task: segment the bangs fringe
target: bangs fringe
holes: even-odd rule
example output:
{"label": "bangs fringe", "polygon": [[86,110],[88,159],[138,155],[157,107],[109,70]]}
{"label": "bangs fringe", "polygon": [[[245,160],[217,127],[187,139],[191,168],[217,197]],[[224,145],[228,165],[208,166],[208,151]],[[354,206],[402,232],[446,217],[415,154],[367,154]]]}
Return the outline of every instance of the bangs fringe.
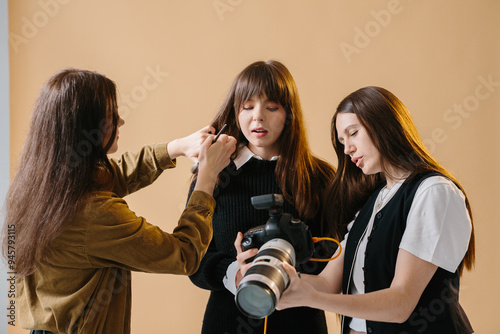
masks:
{"label": "bangs fringe", "polygon": [[279,72],[268,66],[253,66],[248,72],[243,73],[238,80],[235,90],[234,108],[237,113],[241,107],[241,105],[255,96],[261,99],[264,95],[269,101],[280,103],[284,107],[289,105],[289,96],[285,78],[282,77]]}

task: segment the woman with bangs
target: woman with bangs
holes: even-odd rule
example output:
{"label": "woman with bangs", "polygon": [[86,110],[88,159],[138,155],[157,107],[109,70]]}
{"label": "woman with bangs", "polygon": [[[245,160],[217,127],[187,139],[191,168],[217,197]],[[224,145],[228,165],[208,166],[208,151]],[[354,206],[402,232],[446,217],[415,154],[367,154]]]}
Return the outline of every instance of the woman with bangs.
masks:
{"label": "woman with bangs", "polygon": [[408,110],[394,94],[380,87],[364,87],[350,94],[340,103],[332,119],[331,131],[332,141],[338,160],[338,171],[327,193],[325,219],[335,230],[335,235],[342,240],[343,253],[328,264],[321,274],[315,276],[305,275],[298,276],[294,268],[285,264],[285,268],[291,279],[290,285],[283,295],[277,308],[282,309],[300,306],[308,306],[342,315],[342,334],[376,333],[413,334],[471,334],[473,330],[466,315],[459,302],[460,277],[464,269],[472,270],[475,260],[475,244],[471,208],[467,195],[457,179],[431,156],[419,135]]}
{"label": "woman with bangs", "polygon": [[[125,152],[119,160],[107,157],[118,151],[119,128],[125,123],[118,115],[115,83],[101,74],[87,70],[65,69],[52,76],[43,87],[34,109],[31,126],[24,147],[19,167],[7,194],[5,228],[3,235],[3,256],[8,260],[10,272],[16,272],[16,302],[21,326],[33,334],[70,333],[106,334],[113,333],[130,333],[131,307],[131,271],[188,275],[195,272],[212,236],[211,219],[215,203],[212,195],[218,173],[229,164],[230,157],[235,148],[235,139],[223,134],[213,145],[212,127],[208,126],[188,136],[165,143],[144,146],[139,152]],[[133,212],[122,197],[139,190],[151,184],[167,169],[176,167],[176,157],[184,156],[199,161],[199,173],[190,201],[179,219],[177,228],[171,233],[164,232]]]}
{"label": "woman with bangs", "polygon": [[[198,287],[211,291],[204,317],[202,328],[202,334],[241,333],[263,333],[264,321],[248,318],[238,310],[234,300],[234,294],[247,265],[244,260],[256,255],[257,248],[241,252],[242,233],[256,226],[265,224],[269,216],[267,210],[256,210],[251,203],[251,197],[268,194],[283,194],[285,202],[282,210],[307,223],[314,237],[328,233],[320,218],[322,209],[322,195],[334,174],[334,167],[312,155],[308,145],[298,92],[292,75],[282,63],[273,60],[265,62],[260,61],[249,65],[235,78],[224,102],[212,123],[216,130],[227,124],[226,133],[236,138],[237,146],[230,165],[219,174],[219,181],[214,193],[217,204],[213,217],[214,237],[197,273],[189,277]],[[268,333],[327,333],[326,321],[323,311],[307,308],[299,308],[285,311],[276,311],[268,317]],[[297,269],[303,273],[318,274],[324,267],[316,262],[308,262]],[[329,255],[318,248],[316,257]]]}

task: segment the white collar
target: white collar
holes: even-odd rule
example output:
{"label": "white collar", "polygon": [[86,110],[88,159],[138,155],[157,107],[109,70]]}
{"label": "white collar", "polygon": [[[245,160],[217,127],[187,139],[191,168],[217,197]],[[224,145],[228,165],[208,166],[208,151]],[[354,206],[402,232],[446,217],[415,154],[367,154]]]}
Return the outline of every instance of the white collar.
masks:
{"label": "white collar", "polygon": [[[238,155],[233,161],[235,165],[237,170],[239,169],[252,158],[254,157],[260,160],[265,160],[259,156],[255,154],[245,145],[246,146],[242,146],[238,154]],[[270,161],[274,161],[278,159],[280,157],[278,156],[273,156],[270,160]]]}

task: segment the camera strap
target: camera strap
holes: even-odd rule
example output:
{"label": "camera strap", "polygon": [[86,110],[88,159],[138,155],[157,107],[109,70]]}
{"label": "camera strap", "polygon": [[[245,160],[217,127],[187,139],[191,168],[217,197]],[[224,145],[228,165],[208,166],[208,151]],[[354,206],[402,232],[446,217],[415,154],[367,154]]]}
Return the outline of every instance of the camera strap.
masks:
{"label": "camera strap", "polygon": [[326,240],[329,241],[336,243],[338,245],[338,249],[333,257],[326,259],[319,259],[311,258],[310,261],[323,262],[328,262],[335,259],[339,256],[340,256],[342,249],[342,247],[339,241],[335,239],[327,237],[313,237],[313,243],[315,243]]}

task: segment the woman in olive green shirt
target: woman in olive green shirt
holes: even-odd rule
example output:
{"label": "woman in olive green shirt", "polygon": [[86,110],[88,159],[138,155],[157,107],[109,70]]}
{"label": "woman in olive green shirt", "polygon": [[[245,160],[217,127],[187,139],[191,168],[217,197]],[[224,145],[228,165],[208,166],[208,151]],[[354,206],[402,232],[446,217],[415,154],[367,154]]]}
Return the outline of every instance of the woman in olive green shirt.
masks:
{"label": "woman in olive green shirt", "polygon": [[[35,107],[31,126],[20,161],[20,166],[10,187],[6,203],[6,221],[3,242],[4,255],[10,262],[10,271],[16,271],[17,308],[21,326],[34,332],[43,330],[55,333],[130,333],[131,291],[131,271],[137,271],[189,275],[196,271],[212,237],[212,218],[215,202],[212,195],[217,175],[228,163],[236,142],[234,138],[223,135],[212,145],[214,128],[206,127],[189,136],[168,143],[145,146],[140,152],[123,154],[119,160],[107,159],[107,155],[118,150],[118,129],[124,122],[118,115],[115,84],[103,75],[88,71],[68,69],[55,74],[44,86]],[[167,233],[136,215],[121,198],[154,182],[165,169],[175,167],[177,156],[185,156],[199,162],[199,172],[195,190],[174,231]]]}

